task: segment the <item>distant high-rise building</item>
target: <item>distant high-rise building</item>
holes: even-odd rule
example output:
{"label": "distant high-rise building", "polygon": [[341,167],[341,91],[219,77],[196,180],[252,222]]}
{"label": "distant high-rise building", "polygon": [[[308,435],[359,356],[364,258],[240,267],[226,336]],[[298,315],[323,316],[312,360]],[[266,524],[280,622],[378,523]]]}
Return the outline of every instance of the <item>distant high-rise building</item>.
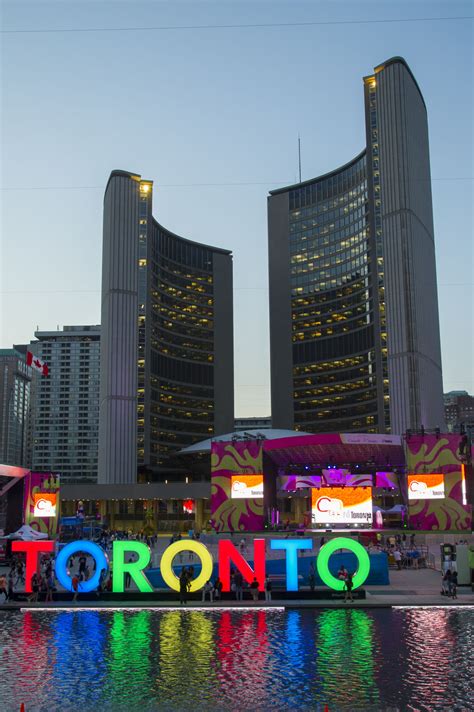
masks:
{"label": "distant high-rise building", "polygon": [[245,417],[243,418],[236,418],[234,422],[234,431],[244,431],[252,429],[272,429],[272,422],[271,417]]}
{"label": "distant high-rise building", "polygon": [[152,215],[153,183],[133,173],[117,170],[111,173],[105,192],[102,279],[102,318],[99,475],[100,483],[134,483],[137,479],[137,471],[141,470],[158,480],[175,452],[186,446],[210,436],[232,431],[234,418],[232,256],[229,251],[190,241],[174,234],[160,225]]}
{"label": "distant high-rise building", "polygon": [[470,429],[474,433],[474,396],[472,396],[466,391],[452,391],[444,394],[444,402],[445,418],[447,426],[449,432],[459,432],[463,429],[465,430]]}
{"label": "distant high-rise building", "polygon": [[268,205],[272,423],[274,428],[293,428],[312,432],[357,431],[400,434],[408,428],[444,426],[440,342],[426,102],[406,61],[397,56],[376,67],[373,74],[364,78],[366,138],[366,148],[347,164],[315,179],[270,192]]}
{"label": "distant high-rise building", "polygon": [[27,366],[25,358],[26,352],[26,346],[15,346],[11,349],[0,349],[0,463],[13,466],[24,467],[29,466],[28,437],[29,414],[30,404],[31,367]]}
{"label": "distant high-rise building", "polygon": [[32,396],[32,466],[34,470],[59,472],[63,482],[97,482],[99,419],[100,349],[100,326],[65,326],[62,331],[36,331],[35,335],[38,341],[31,343],[31,350],[49,366],[49,376],[43,376],[35,373]]}

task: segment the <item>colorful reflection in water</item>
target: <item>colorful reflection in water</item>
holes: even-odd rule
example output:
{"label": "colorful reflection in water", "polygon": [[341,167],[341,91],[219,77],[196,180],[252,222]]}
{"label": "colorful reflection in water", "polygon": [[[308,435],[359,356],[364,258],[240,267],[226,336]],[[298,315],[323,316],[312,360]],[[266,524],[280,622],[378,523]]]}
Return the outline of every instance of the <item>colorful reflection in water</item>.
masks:
{"label": "colorful reflection in water", "polygon": [[323,696],[328,703],[337,705],[340,699],[347,699],[353,690],[358,690],[358,704],[360,708],[376,708],[379,701],[379,695],[374,673],[377,658],[382,654],[377,644],[374,628],[374,620],[366,611],[354,609],[335,609],[323,611],[318,618],[318,631],[315,643],[315,653],[318,657],[318,668]]}
{"label": "colorful reflection in water", "polygon": [[472,653],[474,646],[474,610],[366,610],[351,609],[271,611],[104,611],[0,613],[0,698],[2,711],[18,711],[22,701],[29,710],[121,710],[147,712],[154,710],[317,710],[328,704],[330,710],[469,710],[473,698]]}

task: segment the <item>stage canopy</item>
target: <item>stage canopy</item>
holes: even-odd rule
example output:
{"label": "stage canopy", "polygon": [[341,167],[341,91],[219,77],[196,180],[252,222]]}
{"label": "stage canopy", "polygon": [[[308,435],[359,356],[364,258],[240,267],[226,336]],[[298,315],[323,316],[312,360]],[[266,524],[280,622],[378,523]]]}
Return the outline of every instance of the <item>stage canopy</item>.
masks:
{"label": "stage canopy", "polygon": [[279,467],[289,467],[300,464],[310,464],[317,467],[338,466],[358,464],[370,464],[379,469],[399,467],[405,467],[405,457],[400,436],[349,433],[351,434],[332,434],[302,435],[298,437],[284,438],[264,441],[264,451]]}

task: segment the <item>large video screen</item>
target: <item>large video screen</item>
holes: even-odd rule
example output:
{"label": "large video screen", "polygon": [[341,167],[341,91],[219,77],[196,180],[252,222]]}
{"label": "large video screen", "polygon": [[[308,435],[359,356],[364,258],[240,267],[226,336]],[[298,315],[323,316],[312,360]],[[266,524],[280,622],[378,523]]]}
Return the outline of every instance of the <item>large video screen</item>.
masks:
{"label": "large video screen", "polygon": [[312,523],[317,524],[372,524],[372,489],[368,487],[327,487],[325,488],[312,490]]}
{"label": "large video screen", "polygon": [[57,493],[33,493],[33,504],[34,506],[33,517],[56,517]]}
{"label": "large video screen", "polygon": [[249,475],[232,475],[231,482],[231,498],[235,499],[258,498],[263,498],[263,474],[253,474]]}
{"label": "large video screen", "polygon": [[425,499],[441,499],[445,497],[444,482],[444,475],[439,473],[435,474],[416,474],[408,475],[408,500]]}

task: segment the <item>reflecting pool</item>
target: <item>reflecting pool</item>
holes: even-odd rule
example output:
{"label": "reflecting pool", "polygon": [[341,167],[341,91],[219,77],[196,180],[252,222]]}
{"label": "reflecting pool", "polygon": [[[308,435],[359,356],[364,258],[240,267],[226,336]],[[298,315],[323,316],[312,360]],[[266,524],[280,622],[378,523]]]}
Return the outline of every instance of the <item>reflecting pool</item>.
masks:
{"label": "reflecting pool", "polygon": [[18,711],[22,701],[29,710],[114,710],[193,710],[322,710],[327,703],[330,710],[474,710],[473,665],[474,635],[474,609],[307,609],[283,611],[262,610],[110,611],[0,612],[0,709]]}

